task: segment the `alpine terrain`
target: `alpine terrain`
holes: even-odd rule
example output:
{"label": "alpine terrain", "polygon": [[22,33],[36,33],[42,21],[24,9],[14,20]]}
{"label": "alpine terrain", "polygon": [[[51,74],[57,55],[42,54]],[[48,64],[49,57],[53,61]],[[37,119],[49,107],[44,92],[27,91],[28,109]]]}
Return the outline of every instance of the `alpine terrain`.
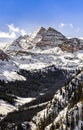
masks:
{"label": "alpine terrain", "polygon": [[0,130],[83,130],[83,40],[76,38],[68,38],[58,31],[51,27],[47,28],[41,27],[35,32],[29,35],[20,36],[10,44],[7,45],[0,49]]}

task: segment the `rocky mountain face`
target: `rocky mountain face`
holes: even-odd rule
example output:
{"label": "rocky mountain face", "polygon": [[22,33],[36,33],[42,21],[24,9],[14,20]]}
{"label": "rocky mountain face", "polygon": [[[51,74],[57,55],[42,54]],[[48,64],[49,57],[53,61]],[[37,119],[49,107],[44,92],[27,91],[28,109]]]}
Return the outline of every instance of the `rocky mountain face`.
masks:
{"label": "rocky mountain face", "polygon": [[83,41],[79,39],[75,38],[69,39],[59,32],[54,29],[50,27],[46,29],[42,27],[30,35],[21,36],[3,50],[0,50],[0,129],[3,130],[41,130],[83,130],[83,73]]}
{"label": "rocky mountain face", "polygon": [[46,29],[42,27],[36,32],[34,33],[30,36],[30,41],[34,42],[32,43],[35,44],[36,47],[44,48],[47,47],[51,47],[58,46],[58,44],[62,44],[65,39],[66,41],[66,37],[61,34],[61,33],[50,27],[47,29]]}
{"label": "rocky mountain face", "polygon": [[10,51],[14,51],[15,52],[20,50],[21,49],[25,49],[25,51],[28,47],[28,44],[26,44],[27,42],[27,40],[29,36],[27,35],[23,36],[18,37],[13,43],[11,43],[8,47],[7,45],[6,50],[10,52]]}
{"label": "rocky mountain face", "polygon": [[2,60],[4,60],[8,61],[9,57],[4,51],[0,49],[0,60],[4,61]]}
{"label": "rocky mountain face", "polygon": [[53,28],[49,27],[50,28],[46,29],[42,27],[40,28],[35,32],[30,35],[31,36],[25,35],[26,36],[21,36],[12,43],[7,49],[7,50],[12,51],[19,51],[24,49],[24,50],[28,49],[30,50],[34,48],[47,49],[45,48],[49,49],[47,48],[59,47],[64,51],[73,52],[79,50],[83,50],[83,40],[75,38],[69,39],[64,36],[64,35],[57,31]]}
{"label": "rocky mountain face", "polygon": [[66,41],[60,46],[63,51],[73,52],[81,50],[83,50],[83,40],[75,38],[71,38],[73,39],[69,39]]}
{"label": "rocky mountain face", "polygon": [[59,45],[60,44],[62,44],[67,38],[59,32],[54,29],[50,27],[47,29],[46,29],[42,27],[40,28],[35,32],[30,35],[31,36],[25,35],[27,36],[21,36],[12,43],[7,49],[7,50],[12,51],[19,51],[24,49],[24,50],[28,49],[37,48],[44,49],[49,47],[51,48],[52,46],[52,48]]}

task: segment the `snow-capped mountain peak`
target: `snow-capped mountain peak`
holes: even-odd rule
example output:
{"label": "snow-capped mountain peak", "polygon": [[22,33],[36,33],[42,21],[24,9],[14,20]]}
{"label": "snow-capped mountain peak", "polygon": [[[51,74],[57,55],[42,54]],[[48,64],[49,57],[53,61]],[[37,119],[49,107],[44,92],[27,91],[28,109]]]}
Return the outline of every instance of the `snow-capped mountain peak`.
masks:
{"label": "snow-capped mountain peak", "polygon": [[21,36],[14,41],[7,49],[7,50],[14,51],[25,50],[29,49],[30,50],[34,48],[41,49],[53,48],[57,46],[59,47],[64,51],[72,52],[78,50],[83,49],[83,41],[79,39],[75,38],[68,39],[61,33],[54,29],[55,28],[50,27],[46,29],[44,27],[40,27],[37,31],[33,32],[30,36],[26,35],[25,36]]}

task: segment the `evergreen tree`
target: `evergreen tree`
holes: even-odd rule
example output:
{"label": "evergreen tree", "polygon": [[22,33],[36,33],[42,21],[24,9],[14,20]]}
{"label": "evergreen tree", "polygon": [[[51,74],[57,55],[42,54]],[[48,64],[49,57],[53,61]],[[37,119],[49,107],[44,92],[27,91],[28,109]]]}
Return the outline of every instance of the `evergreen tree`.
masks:
{"label": "evergreen tree", "polygon": [[21,124],[18,124],[17,129],[18,130],[23,130],[23,128]]}
{"label": "evergreen tree", "polygon": [[75,123],[74,121],[74,117],[72,115],[71,122],[71,129],[73,130],[75,126],[74,122]]}
{"label": "evergreen tree", "polygon": [[65,130],[68,130],[68,126],[66,124]]}
{"label": "evergreen tree", "polygon": [[62,95],[62,87],[60,90],[60,95]]}
{"label": "evergreen tree", "polygon": [[81,118],[83,122],[83,104],[82,106],[82,111]]}
{"label": "evergreen tree", "polygon": [[70,126],[69,120],[68,117],[68,111],[66,114],[66,126]]}
{"label": "evergreen tree", "polygon": [[53,122],[52,125],[50,129],[51,130],[55,130],[55,126]]}
{"label": "evergreen tree", "polygon": [[76,118],[76,125],[78,125],[79,119],[79,113],[77,111]]}
{"label": "evergreen tree", "polygon": [[61,127],[61,130],[63,130],[63,124]]}
{"label": "evergreen tree", "polygon": [[83,124],[81,124],[81,130],[83,130]]}

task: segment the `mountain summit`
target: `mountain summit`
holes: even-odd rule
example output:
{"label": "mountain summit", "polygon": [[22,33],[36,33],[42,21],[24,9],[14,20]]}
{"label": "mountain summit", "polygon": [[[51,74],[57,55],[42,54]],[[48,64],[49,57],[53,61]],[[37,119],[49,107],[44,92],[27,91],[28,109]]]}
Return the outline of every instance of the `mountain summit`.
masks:
{"label": "mountain summit", "polygon": [[26,35],[25,36],[21,36],[14,41],[8,48],[8,50],[14,51],[18,51],[24,49],[24,50],[29,49],[31,49],[35,47],[36,48],[44,49],[50,47],[48,48],[52,48],[61,44],[66,40],[68,39],[62,34],[54,29],[50,27],[47,29],[43,28],[45,27],[40,27],[37,31],[33,32],[30,36]]}
{"label": "mountain summit", "polygon": [[46,29],[42,27],[38,30],[38,31],[32,34],[31,33],[30,39],[34,44],[35,42],[35,46],[38,47],[42,48],[49,47],[58,46],[58,44],[62,44],[65,39],[66,41],[66,37],[59,32],[54,29],[50,27],[47,29]]}
{"label": "mountain summit", "polygon": [[56,46],[61,48],[63,51],[74,52],[72,51],[82,50],[83,48],[83,40],[77,38],[73,38],[69,39],[66,37],[61,33],[54,29],[55,28],[50,27],[46,29],[44,27],[40,27],[37,31],[34,32],[30,35],[21,36],[14,41],[7,49],[11,51],[16,51],[16,52],[21,50],[22,51],[26,50],[30,49],[29,50],[34,48],[43,49],[56,47]]}

